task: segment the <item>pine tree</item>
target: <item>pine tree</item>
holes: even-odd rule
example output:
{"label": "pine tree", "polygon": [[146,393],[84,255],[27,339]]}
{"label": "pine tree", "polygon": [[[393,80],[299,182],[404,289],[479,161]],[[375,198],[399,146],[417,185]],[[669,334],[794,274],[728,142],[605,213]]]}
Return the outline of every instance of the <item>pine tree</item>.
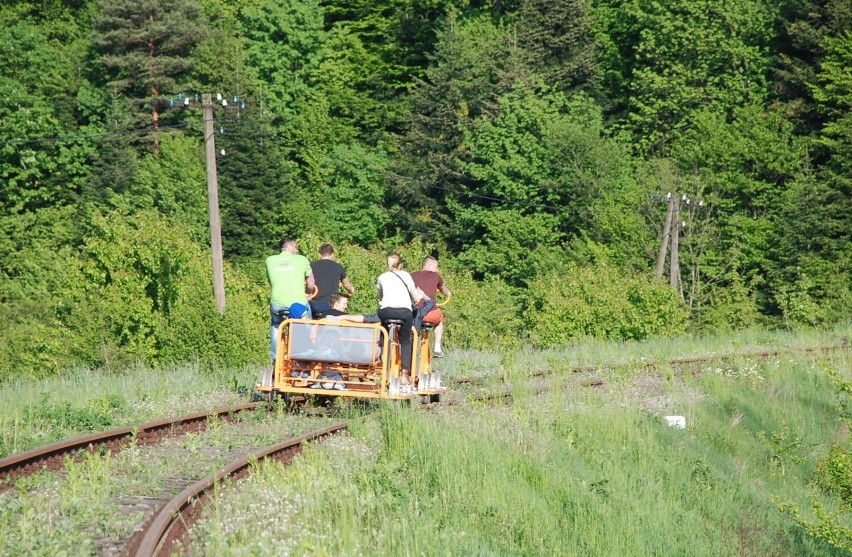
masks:
{"label": "pine tree", "polygon": [[[159,128],[161,110],[168,101],[167,95],[176,93],[181,77],[187,74],[191,66],[190,51],[205,34],[205,25],[199,16],[199,6],[192,0],[100,0],[100,14],[95,24],[94,41],[99,51],[101,64],[106,68],[109,82],[114,92],[125,94],[132,99],[136,109],[149,115],[154,131]],[[159,149],[155,134],[154,148]]]}
{"label": "pine tree", "polygon": [[520,45],[530,53],[537,71],[543,75],[549,84],[554,84],[564,91],[571,91],[579,88],[592,93],[597,93],[602,79],[595,59],[596,51],[596,42],[591,29],[592,23],[589,0],[524,0],[518,13],[518,40]]}

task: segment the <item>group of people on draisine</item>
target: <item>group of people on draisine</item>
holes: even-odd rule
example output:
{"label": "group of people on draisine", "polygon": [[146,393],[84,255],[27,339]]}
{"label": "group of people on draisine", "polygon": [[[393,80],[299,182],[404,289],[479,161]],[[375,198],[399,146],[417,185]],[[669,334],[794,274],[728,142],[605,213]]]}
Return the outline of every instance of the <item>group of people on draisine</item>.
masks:
{"label": "group of people on draisine", "polygon": [[[419,327],[421,320],[434,324],[434,357],[444,357],[441,344],[444,326],[441,311],[434,304],[438,291],[448,298],[451,294],[438,271],[438,261],[430,255],[423,259],[422,269],[411,274],[404,270],[401,255],[391,252],[387,257],[387,270],[377,278],[378,313],[371,315],[348,315],[348,297],[355,293],[355,288],[348,279],[344,267],[334,259],[334,247],[324,243],[319,249],[319,258],[312,262],[299,253],[297,242],[288,236],[280,241],[280,253],[266,258],[266,274],[271,287],[270,307],[271,323],[271,357],[274,363],[277,341],[277,328],[287,315],[292,318],[304,318],[321,317],[367,323],[377,323],[393,319],[402,321],[399,331],[402,383],[410,382],[410,375],[413,337],[412,326]],[[309,303],[307,293],[317,292]],[[338,292],[341,284],[348,296]]]}

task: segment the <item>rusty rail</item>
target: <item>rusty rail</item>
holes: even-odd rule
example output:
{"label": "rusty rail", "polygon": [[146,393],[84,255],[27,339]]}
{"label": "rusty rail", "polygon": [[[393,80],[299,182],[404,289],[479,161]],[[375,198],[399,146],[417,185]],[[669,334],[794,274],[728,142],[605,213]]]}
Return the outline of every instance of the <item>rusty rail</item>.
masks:
{"label": "rusty rail", "polygon": [[185,432],[202,429],[210,417],[226,418],[233,414],[267,405],[266,401],[221,408],[206,412],[199,412],[175,418],[169,418],[148,422],[140,425],[124,427],[65,440],[12,455],[0,460],[0,486],[7,485],[16,477],[32,474],[44,467],[53,468],[60,466],[65,456],[81,450],[93,450],[98,447],[106,446],[113,450],[120,450],[122,441],[135,438],[138,444],[151,444],[170,431]]}
{"label": "rusty rail", "polygon": [[246,473],[251,463],[264,459],[273,458],[287,462],[300,452],[305,443],[319,440],[344,430],[348,427],[348,422],[339,422],[332,425],[270,446],[252,453],[237,460],[215,473],[208,476],[185,489],[173,499],[164,505],[142,530],[135,535],[128,545],[125,555],[140,557],[149,557],[157,555],[168,555],[176,542],[180,541],[186,534],[190,525],[198,518],[204,503],[216,484],[226,479],[237,479]]}

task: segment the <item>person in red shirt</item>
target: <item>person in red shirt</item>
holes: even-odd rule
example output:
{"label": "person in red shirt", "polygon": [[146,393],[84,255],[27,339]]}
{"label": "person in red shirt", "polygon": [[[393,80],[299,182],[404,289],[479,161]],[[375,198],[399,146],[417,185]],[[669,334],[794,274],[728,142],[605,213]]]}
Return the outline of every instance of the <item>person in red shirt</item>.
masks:
{"label": "person in red shirt", "polygon": [[[411,273],[414,283],[430,300],[436,300],[436,295],[439,290],[446,297],[451,297],[451,292],[445,285],[443,279],[438,271],[438,260],[432,256],[428,256],[423,259],[421,270]],[[444,330],[443,319],[443,315],[440,309],[436,307],[432,310],[424,317],[423,322],[435,323],[434,334],[435,341],[434,348],[434,357],[441,358],[444,356],[441,343]]]}

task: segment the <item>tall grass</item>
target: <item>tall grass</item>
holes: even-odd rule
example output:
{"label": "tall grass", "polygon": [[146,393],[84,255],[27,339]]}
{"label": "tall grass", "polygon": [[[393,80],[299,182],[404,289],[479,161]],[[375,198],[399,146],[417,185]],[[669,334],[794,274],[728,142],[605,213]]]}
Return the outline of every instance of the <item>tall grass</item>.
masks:
{"label": "tall grass", "polygon": [[259,368],[245,368],[235,371],[204,368],[196,364],[156,369],[138,365],[121,373],[81,368],[70,371],[60,376],[38,380],[26,379],[10,380],[0,385],[0,457],[72,436],[137,423],[142,421],[193,412],[246,400],[247,394],[238,394],[236,387],[253,385],[260,372]]}
{"label": "tall grass", "polygon": [[[542,369],[565,370],[571,367],[639,364],[685,358],[711,358],[767,350],[795,351],[822,346],[848,345],[852,336],[852,323],[838,325],[830,330],[784,331],[769,331],[762,329],[748,329],[735,332],[712,335],[692,336],[685,335],[672,338],[625,342],[589,339],[585,339],[558,349],[506,348],[527,363],[527,369],[534,371]],[[500,368],[501,362],[499,351],[488,351],[454,350],[448,345],[446,352],[448,357],[434,364],[456,376],[493,372]]]}
{"label": "tall grass", "polygon": [[[194,547],[198,554],[385,555],[838,555],[846,554],[809,535],[778,507],[786,502],[807,510],[815,500],[833,511],[839,503],[811,486],[816,464],[836,444],[848,444],[827,369],[852,378],[848,351],[815,358],[801,354],[776,358],[718,362],[693,375],[663,377],[656,383],[644,381],[644,370],[602,389],[577,388],[566,380],[556,384],[557,390],[540,395],[528,388],[516,388],[510,406],[463,405],[428,413],[388,407],[373,425],[356,430],[350,443],[365,450],[340,451],[339,447],[314,449],[288,469],[278,466],[263,467],[265,474],[221,495],[217,519],[205,521]],[[298,503],[298,513],[277,515],[268,529],[287,550],[252,542],[253,512],[246,503],[256,497]],[[514,353],[500,357],[504,373],[514,384],[528,362]],[[660,413],[687,415],[688,427],[684,431],[666,426]]]}
{"label": "tall grass", "polygon": [[[779,509],[791,505],[809,520],[814,503],[831,512],[842,510],[836,498],[815,488],[814,476],[833,446],[849,448],[848,432],[839,416],[836,387],[827,377],[829,370],[850,381],[849,326],[826,332],[787,333],[743,332],[728,336],[634,343],[585,343],[549,351],[456,352],[438,363],[448,376],[479,375],[509,387],[513,399],[503,406],[472,401],[430,412],[388,404],[377,417],[354,427],[352,434],[309,450],[290,467],[263,465],[236,490],[223,490],[207,519],[195,530],[194,553],[212,555],[842,555]],[[119,374],[82,370],[39,382],[8,382],[0,386],[1,455],[86,431],[206,408],[246,398],[233,387],[253,384],[261,368],[233,372],[188,366],[159,370],[138,367]],[[682,374],[664,367],[650,374],[645,362],[714,355],[723,357]],[[596,374],[604,383],[596,388],[584,387],[570,368],[586,364],[619,366]],[[669,429],[661,418],[669,413],[686,416],[687,430]],[[774,349],[789,351],[767,359],[735,355]],[[844,344],[847,349],[808,353],[799,349]],[[531,379],[530,373],[544,368],[555,372],[546,379]],[[841,515],[841,526],[850,527],[849,514]]]}

